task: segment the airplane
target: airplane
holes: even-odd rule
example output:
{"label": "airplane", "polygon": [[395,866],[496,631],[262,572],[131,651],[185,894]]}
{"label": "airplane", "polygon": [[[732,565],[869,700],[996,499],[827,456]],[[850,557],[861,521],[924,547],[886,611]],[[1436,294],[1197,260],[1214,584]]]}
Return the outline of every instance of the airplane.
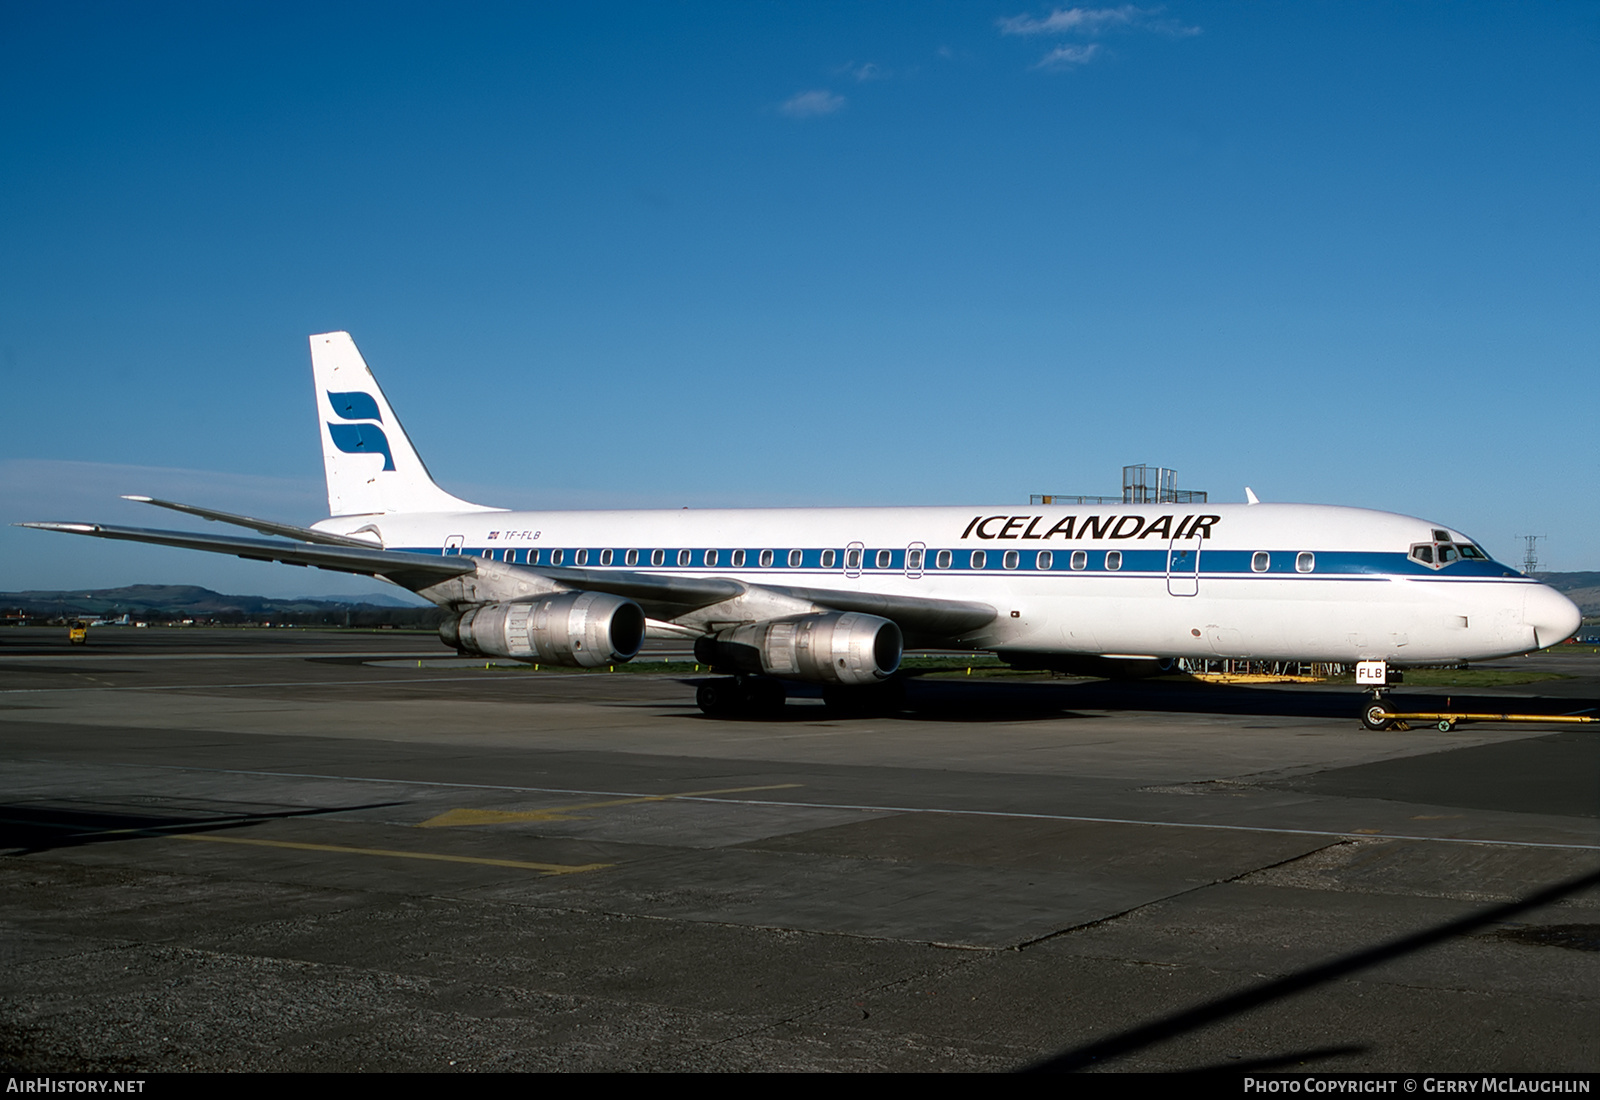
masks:
{"label": "airplane", "polygon": [[83,523],[33,522],[21,526],[199,550],[384,578],[448,610],[440,638],[461,652],[516,661],[593,668],[635,658],[647,635],[692,640],[697,660],[721,675],[697,686],[699,708],[712,715],[769,713],[786,702],[786,682],[819,685],[829,705],[847,709],[894,704],[906,647],[989,651],[1016,667],[1108,673],[1168,669],[1182,657],[1430,665],[1517,655],[1563,642],[1581,625],[1580,611],[1567,597],[1494,560],[1473,540],[1445,525],[1398,514],[1341,506],[1263,503],[1182,505],[705,509],[646,511],[514,511],[465,502],[437,486],[348,332],[309,337],[330,516],[304,527],[142,496],[129,499],[256,531],[267,539]]}

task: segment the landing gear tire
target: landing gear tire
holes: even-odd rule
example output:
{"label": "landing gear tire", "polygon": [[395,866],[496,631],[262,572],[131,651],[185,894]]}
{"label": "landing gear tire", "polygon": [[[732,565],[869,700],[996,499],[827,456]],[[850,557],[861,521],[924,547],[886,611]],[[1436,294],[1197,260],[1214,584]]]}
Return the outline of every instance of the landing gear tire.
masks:
{"label": "landing gear tire", "polygon": [[716,717],[774,715],[781,711],[787,699],[784,685],[779,680],[763,677],[731,677],[700,682],[696,690],[696,703],[705,715]]}
{"label": "landing gear tire", "polygon": [[1374,703],[1365,708],[1362,714],[1363,725],[1369,730],[1380,731],[1388,729],[1393,725],[1393,719],[1388,718],[1386,708],[1380,703]]}
{"label": "landing gear tire", "polygon": [[743,698],[736,680],[730,678],[704,681],[696,687],[696,701],[698,706],[706,716],[719,717],[732,715],[742,708]]}

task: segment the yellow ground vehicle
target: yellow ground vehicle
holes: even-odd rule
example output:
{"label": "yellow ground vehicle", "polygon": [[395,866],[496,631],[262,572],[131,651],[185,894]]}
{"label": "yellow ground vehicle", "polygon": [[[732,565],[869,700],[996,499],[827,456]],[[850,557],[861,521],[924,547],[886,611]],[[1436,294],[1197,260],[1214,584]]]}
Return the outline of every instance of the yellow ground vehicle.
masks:
{"label": "yellow ground vehicle", "polygon": [[87,638],[88,623],[81,619],[72,621],[69,630],[69,642],[73,645],[81,645],[86,644]]}

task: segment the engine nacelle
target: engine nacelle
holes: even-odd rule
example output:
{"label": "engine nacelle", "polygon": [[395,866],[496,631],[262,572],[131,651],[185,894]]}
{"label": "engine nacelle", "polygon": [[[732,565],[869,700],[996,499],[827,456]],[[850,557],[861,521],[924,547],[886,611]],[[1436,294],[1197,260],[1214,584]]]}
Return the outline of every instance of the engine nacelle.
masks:
{"label": "engine nacelle", "polygon": [[446,644],[475,653],[525,661],[589,667],[628,661],[638,653],[645,634],[645,614],[636,602],[613,595],[591,592],[569,592],[529,601],[490,604],[470,609],[457,618],[444,621],[439,634]]}
{"label": "engine nacelle", "polygon": [[896,624],[882,617],[853,613],[823,613],[742,625],[695,641],[696,659],[715,668],[825,684],[860,685],[876,684],[895,674],[899,666],[903,648],[902,633]]}

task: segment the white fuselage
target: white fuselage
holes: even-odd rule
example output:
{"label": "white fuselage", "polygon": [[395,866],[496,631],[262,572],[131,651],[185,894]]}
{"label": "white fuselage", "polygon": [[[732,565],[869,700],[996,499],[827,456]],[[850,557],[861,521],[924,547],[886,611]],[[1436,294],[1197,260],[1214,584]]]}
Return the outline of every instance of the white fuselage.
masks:
{"label": "white fuselage", "polygon": [[[999,613],[991,623],[947,642],[971,648],[1060,654],[1344,661],[1384,659],[1402,664],[1484,659],[1530,651],[1568,638],[1581,619],[1566,597],[1484,556],[1461,534],[1422,519],[1355,508],[1285,504],[1221,505],[1164,503],[1066,507],[759,509],[734,510],[406,513],[335,517],[317,524],[318,530],[378,537],[387,549],[486,558],[511,564],[733,579],[755,586],[983,602]],[[1457,561],[1420,561],[1422,544],[1442,558],[1451,547]],[[690,625],[716,621],[715,609],[682,618]]]}

